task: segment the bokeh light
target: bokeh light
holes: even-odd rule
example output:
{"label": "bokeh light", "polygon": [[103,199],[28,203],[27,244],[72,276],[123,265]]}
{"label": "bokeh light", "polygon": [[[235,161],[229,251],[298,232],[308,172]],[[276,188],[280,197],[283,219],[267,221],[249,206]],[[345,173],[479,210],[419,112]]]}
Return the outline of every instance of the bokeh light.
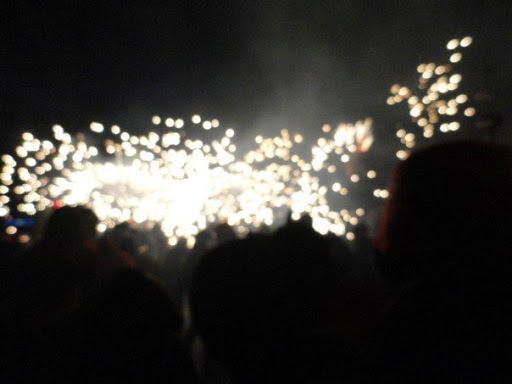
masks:
{"label": "bokeh light", "polygon": [[[394,105],[404,102],[407,106],[412,126],[401,126],[397,128],[396,135],[403,148],[396,152],[396,157],[401,160],[407,159],[411,149],[424,139],[428,140],[434,137],[437,132],[448,133],[457,131],[464,125],[458,120],[464,116],[469,117],[474,116],[476,112],[474,108],[466,105],[469,99],[467,95],[462,93],[451,96],[461,85],[463,78],[461,74],[455,72],[455,64],[460,62],[462,58],[462,52],[450,52],[449,60],[451,64],[422,63],[416,67],[420,76],[416,87],[409,87],[396,83],[390,89],[391,94],[386,100],[387,105]],[[468,36],[461,39],[452,39],[446,44],[447,51],[452,51],[458,48],[465,48],[472,44],[472,38]],[[415,133],[418,126],[422,130],[421,135]]]}
{"label": "bokeh light", "polygon": [[[242,153],[236,152],[242,144],[235,142],[236,133],[234,128],[210,130],[222,126],[217,119],[205,120],[194,114],[189,127],[182,118],[153,116],[151,122],[155,125],[166,124],[144,135],[135,135],[115,125],[106,131],[101,123],[90,123],[91,136],[80,134],[73,136],[60,125],[53,125],[53,140],[41,140],[28,131],[21,135],[22,143],[10,154],[2,155],[3,166],[0,176],[0,216],[32,216],[47,209],[83,204],[92,208],[100,219],[98,231],[103,232],[124,221],[136,223],[151,222],[159,224],[170,245],[176,245],[178,238],[185,238],[189,246],[193,245],[197,234],[211,224],[226,222],[242,233],[285,220],[288,213],[297,219],[306,214],[311,217],[314,229],[323,234],[330,232],[340,236],[346,234],[349,227],[358,223],[365,210],[358,205],[351,212],[348,199],[342,212],[333,207],[332,201],[349,194],[348,185],[360,184],[360,175],[351,171],[351,163],[373,146],[372,119],[361,120],[353,124],[338,124],[336,129],[321,128],[321,137],[310,142],[300,133],[282,129],[276,137],[256,136],[250,149]],[[376,175],[375,171],[362,169],[361,174],[372,180]]]}

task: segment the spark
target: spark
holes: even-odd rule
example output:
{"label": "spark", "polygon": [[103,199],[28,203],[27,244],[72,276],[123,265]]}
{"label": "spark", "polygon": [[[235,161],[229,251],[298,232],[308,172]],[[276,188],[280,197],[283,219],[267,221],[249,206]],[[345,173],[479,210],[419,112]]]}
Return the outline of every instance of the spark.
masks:
{"label": "spark", "polygon": [[[193,126],[188,129],[184,119],[153,116],[151,120],[154,125],[166,124],[144,135],[134,135],[116,125],[107,131],[101,123],[90,123],[93,138],[80,133],[74,137],[58,124],[53,126],[53,140],[40,140],[31,132],[22,133],[22,144],[16,147],[14,155],[6,154],[1,157],[4,164],[0,176],[0,216],[7,216],[13,213],[31,216],[52,207],[83,204],[92,208],[100,220],[97,230],[103,232],[122,222],[142,223],[147,222],[159,223],[170,245],[176,245],[178,238],[184,238],[189,246],[193,246],[197,234],[212,223],[227,222],[243,234],[263,225],[270,226],[283,219],[283,212],[290,212],[295,220],[305,213],[311,216],[313,228],[321,233],[332,232],[339,236],[346,234],[350,225],[358,222],[354,215],[362,216],[366,210],[360,208],[346,221],[340,211],[333,208],[330,199],[349,194],[348,185],[359,182],[360,176],[349,171],[350,163],[369,150],[373,143],[372,120],[367,119],[351,124],[338,124],[335,130],[323,124],[321,137],[309,144],[302,134],[283,129],[274,137],[256,136],[253,142],[255,147],[242,154],[237,153],[234,128],[210,131],[220,126],[218,119],[206,120],[195,114],[189,121],[204,130],[201,139],[193,138]],[[324,185],[326,175],[338,181]],[[362,171],[371,179],[375,177],[375,171]],[[14,203],[9,196],[17,196]]]}
{"label": "spark", "polygon": [[[455,96],[449,95],[459,88],[463,78],[460,73],[455,73],[455,64],[460,62],[462,58],[462,52],[453,52],[449,58],[450,64],[423,63],[417,66],[417,71],[420,75],[416,91],[396,83],[390,89],[391,94],[386,100],[387,105],[393,105],[407,101],[411,122],[422,130],[422,135],[415,135],[411,132],[407,132],[403,127],[398,127],[396,135],[400,142],[405,148],[397,151],[396,156],[402,160],[407,158],[411,149],[424,139],[431,139],[437,131],[446,133],[458,131],[462,124],[456,119],[463,114],[468,117],[474,116],[475,109],[467,106],[463,109],[461,105],[468,102],[468,96],[462,93]],[[468,36],[461,39],[451,39],[446,46],[448,52],[459,48],[463,49],[472,44],[472,38]]]}

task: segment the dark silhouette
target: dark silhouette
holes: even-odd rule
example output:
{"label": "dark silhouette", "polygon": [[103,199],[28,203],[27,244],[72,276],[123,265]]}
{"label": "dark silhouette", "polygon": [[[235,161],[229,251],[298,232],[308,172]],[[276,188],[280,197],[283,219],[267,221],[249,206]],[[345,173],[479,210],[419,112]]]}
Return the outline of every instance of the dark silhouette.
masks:
{"label": "dark silhouette", "polygon": [[17,259],[17,268],[14,278],[13,291],[11,296],[10,305],[18,324],[25,322],[50,322],[62,318],[66,313],[75,310],[83,296],[91,294],[98,289],[99,279],[102,269],[101,261],[96,236],[96,225],[98,221],[95,215],[90,209],[80,207],[65,207],[54,211],[50,217],[41,238]]}
{"label": "dark silhouette", "polygon": [[56,355],[60,347],[58,334],[62,325],[72,313],[76,312],[84,301],[97,293],[100,287],[101,264],[95,235],[97,219],[92,211],[84,207],[66,207],[52,212],[42,235],[27,251],[17,257],[9,286],[7,305],[9,317],[4,342],[4,352],[7,364],[5,372],[8,381],[29,381],[49,377],[55,362]]}
{"label": "dark silhouette", "polygon": [[241,240],[234,229],[223,222],[198,234],[194,249],[189,250],[183,238],[170,250],[160,229],[149,224],[139,227],[129,223],[120,224],[100,237],[96,234],[97,217],[88,207],[65,207],[53,210],[40,237],[19,254],[11,246],[3,264],[0,302],[2,354],[1,382],[163,382],[195,383],[200,381],[237,383],[310,382],[412,383],[423,382],[511,382],[512,332],[510,236],[512,232],[512,148],[489,143],[453,142],[418,151],[395,167],[389,187],[390,194],[374,239],[374,250],[370,244],[368,228],[362,223],[355,228],[356,241],[349,243],[331,234],[323,237],[312,229],[312,219],[307,214],[294,222],[289,215],[285,226],[273,232],[252,234]]}
{"label": "dark silhouette", "polygon": [[177,307],[171,300],[161,283],[137,270],[122,269],[103,288],[97,298],[82,309],[75,317],[69,326],[69,357],[63,361],[68,369],[70,382],[141,382],[162,383],[170,382],[185,383],[197,383],[195,371],[188,349],[181,337],[183,321]]}
{"label": "dark silhouette", "polygon": [[176,304],[181,308],[182,308],[186,288],[186,284],[188,281],[186,273],[187,261],[189,250],[187,247],[186,239],[180,238],[175,246],[170,249],[164,262],[162,268],[163,269],[162,274],[169,293]]}
{"label": "dark silhouette", "polygon": [[215,232],[215,237],[217,244],[221,244],[225,242],[237,239],[238,237],[233,227],[232,227],[227,223],[219,223],[213,228],[214,234]]}
{"label": "dark silhouette", "polygon": [[22,254],[16,256],[4,299],[1,303],[2,324],[2,364],[0,381],[10,383],[47,381],[52,382],[162,382],[195,383],[197,378],[187,346],[181,339],[182,320],[178,310],[160,283],[137,270],[129,253],[130,245],[122,235],[124,231],[114,232],[114,236],[104,236],[100,241],[96,233],[97,217],[89,208],[78,206],[60,208],[52,212],[41,236]]}
{"label": "dark silhouette", "polygon": [[283,228],[272,235],[252,235],[245,239],[226,243],[207,253],[200,262],[195,274],[190,298],[193,322],[205,343],[207,351],[228,370],[234,382],[304,382],[315,379],[329,379],[350,376],[357,365],[357,352],[346,336],[351,318],[344,313],[349,296],[331,262],[329,241],[313,231],[308,226],[300,224]]}
{"label": "dark silhouette", "polygon": [[512,339],[510,314],[511,292],[510,280],[511,272],[510,246],[512,201],[510,193],[512,186],[512,148],[487,143],[455,142],[432,147],[415,153],[394,169],[390,186],[390,195],[374,242],[381,254],[380,265],[389,283],[395,302],[382,326],[371,352],[373,364],[369,369],[373,374],[373,382],[511,382],[510,368]]}

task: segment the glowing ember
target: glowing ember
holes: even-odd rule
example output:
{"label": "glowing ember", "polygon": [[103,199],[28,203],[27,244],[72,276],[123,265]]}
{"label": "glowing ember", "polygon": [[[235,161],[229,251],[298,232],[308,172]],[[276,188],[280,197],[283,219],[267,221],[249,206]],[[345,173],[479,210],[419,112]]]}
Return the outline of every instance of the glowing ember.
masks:
{"label": "glowing ember", "polygon": [[[450,52],[450,64],[421,63],[416,69],[420,75],[416,90],[395,83],[390,90],[391,96],[386,100],[389,106],[407,101],[411,121],[417,126],[421,128],[423,138],[428,139],[432,138],[436,131],[444,133],[457,131],[461,125],[456,119],[461,116],[463,111],[465,116],[473,116],[475,112],[474,108],[467,108],[468,95],[462,93],[454,96],[449,96],[459,88],[463,77],[459,74],[454,72],[454,64],[460,62],[463,55],[459,52]],[[407,148],[398,150],[396,155],[400,160],[408,157],[410,148],[414,147],[421,138],[401,128],[396,132],[401,144]],[[467,48],[472,42],[472,37],[465,37],[461,39],[453,39],[448,42],[446,48],[450,51],[460,48]]]}
{"label": "glowing ember", "polygon": [[[158,222],[172,246],[182,236],[192,245],[196,235],[211,223],[227,222],[243,234],[262,225],[270,226],[290,212],[294,220],[306,213],[311,216],[314,228],[321,233],[346,234],[346,226],[355,225],[366,210],[359,207],[355,213],[331,210],[328,193],[343,197],[348,194],[348,185],[359,181],[360,175],[337,172],[337,167],[342,169],[351,158],[369,149],[373,141],[370,118],[353,124],[340,124],[334,131],[322,129],[324,136],[306,150],[305,138],[299,133],[292,134],[284,128],[280,135],[272,138],[256,137],[256,147],[237,159],[234,128],[221,129],[218,119],[206,120],[195,114],[190,120],[191,130],[198,126],[204,131],[216,130],[217,138],[206,142],[192,138],[192,134],[185,129],[185,120],[153,116],[152,122],[160,131],[141,136],[132,135],[116,125],[107,130],[101,123],[91,123],[92,136],[89,141],[101,140],[104,144],[98,148],[88,142],[83,134],[73,137],[58,125],[53,126],[54,141],[40,140],[28,132],[22,134],[23,143],[15,149],[15,155],[4,155],[0,191],[0,216],[8,216],[11,209],[23,215],[32,215],[51,207],[82,204],[90,206],[101,220],[98,231],[104,231],[123,221]],[[336,173],[337,185],[327,188],[321,180],[324,173]],[[374,171],[363,171],[370,178],[376,177]],[[304,159],[303,153],[312,155]],[[14,206],[9,196],[14,196]]]}

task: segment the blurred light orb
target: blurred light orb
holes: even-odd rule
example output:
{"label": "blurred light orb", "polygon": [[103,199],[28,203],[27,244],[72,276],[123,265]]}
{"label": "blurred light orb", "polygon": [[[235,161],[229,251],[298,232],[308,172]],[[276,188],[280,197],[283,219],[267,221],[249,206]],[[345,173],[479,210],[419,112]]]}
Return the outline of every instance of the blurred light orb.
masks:
{"label": "blurred light orb", "polygon": [[465,109],[464,113],[466,117],[471,117],[475,115],[475,108],[470,108],[472,107]]}
{"label": "blurred light orb", "polygon": [[104,127],[101,123],[93,122],[90,125],[90,130],[96,133],[102,133],[104,131]]}
{"label": "blurred light orb", "polygon": [[462,58],[462,54],[458,52],[457,52],[450,56],[450,62],[454,63],[458,63]]}
{"label": "blurred light orb", "polygon": [[184,126],[184,122],[183,119],[179,118],[180,119],[176,119],[175,122],[174,126],[179,129],[180,129]]}
{"label": "blurred light orb", "polygon": [[459,95],[456,98],[457,103],[461,104],[466,102],[468,99],[467,95],[463,94]]}
{"label": "blurred light orb", "polygon": [[452,50],[458,47],[459,45],[459,40],[457,39],[453,39],[448,42],[446,47],[448,50]]}
{"label": "blurred light orb", "polygon": [[460,74],[455,74],[451,76],[449,80],[450,83],[459,83],[461,81],[462,77]]}
{"label": "blurred light orb", "polygon": [[472,37],[468,36],[466,37],[465,37],[461,40],[460,45],[462,47],[467,47],[471,44],[473,40]]}
{"label": "blurred light orb", "polygon": [[13,235],[17,233],[18,229],[14,226],[8,226],[6,229],[6,233],[9,235]]}

